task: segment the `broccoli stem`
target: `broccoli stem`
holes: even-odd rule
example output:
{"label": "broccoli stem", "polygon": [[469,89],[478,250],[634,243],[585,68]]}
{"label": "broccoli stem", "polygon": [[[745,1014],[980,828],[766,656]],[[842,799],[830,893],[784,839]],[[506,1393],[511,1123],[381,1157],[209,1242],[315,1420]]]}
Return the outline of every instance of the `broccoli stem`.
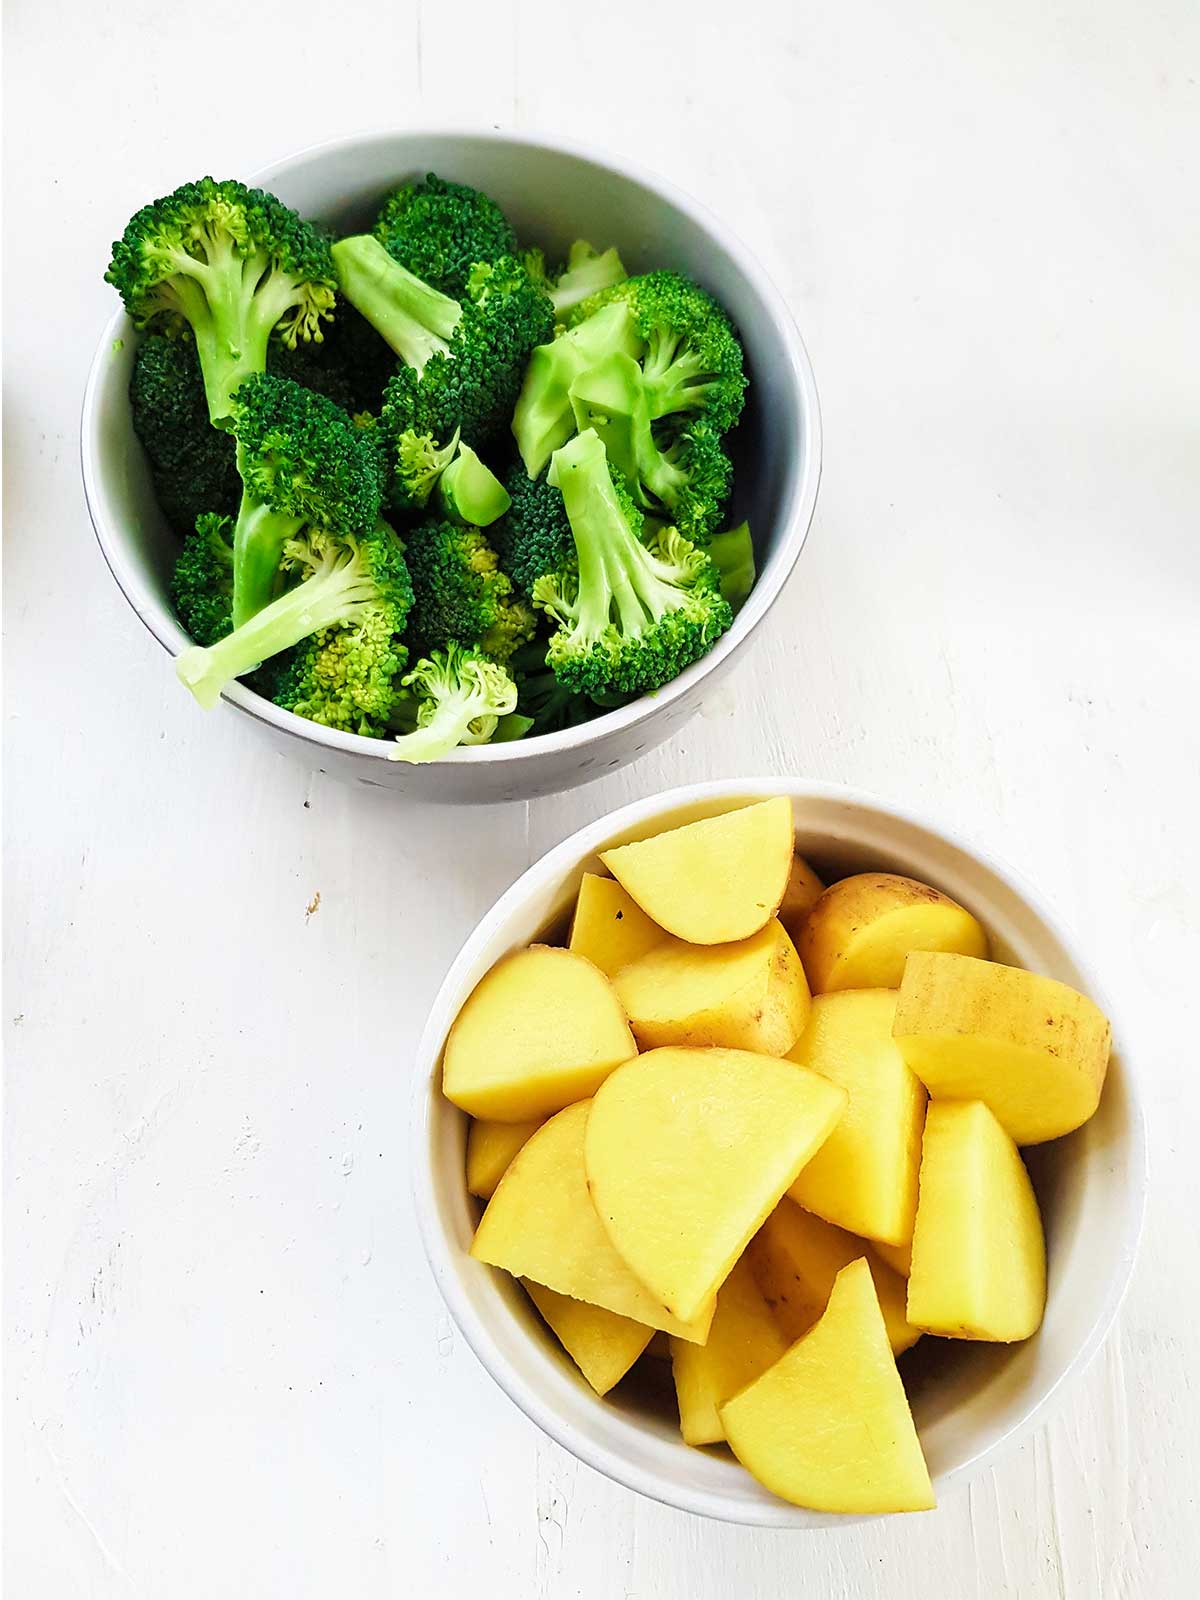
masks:
{"label": "broccoli stem", "polygon": [[227,636],[208,648],[192,647],[182,652],[176,663],[177,674],[205,710],[214,706],[228,683],[255,669],[261,662],[289,648],[322,629],[353,620],[359,608],[375,599],[378,589],[352,540],[327,551],[312,568],[312,575],[271,602]]}
{"label": "broccoli stem", "polygon": [[437,485],[437,498],[441,510],[453,521],[481,528],[488,527],[506,513],[511,504],[511,497],[501,482],[469,446],[460,443],[455,459],[442,472]]}
{"label": "broccoli stem", "polygon": [[421,374],[432,355],[445,352],[462,316],[462,305],[432,288],[397,262],[374,237],[362,235],[339,240],[331,249],[341,291],[402,359]]}
{"label": "broccoli stem", "polygon": [[[464,690],[438,701],[430,720],[410,733],[397,736],[394,747],[389,753],[389,759],[415,764],[420,764],[441,759],[460,745],[486,742],[494,731],[498,719],[487,698],[473,691]],[[479,726],[473,733],[472,724],[477,722]]]}
{"label": "broccoli stem", "polygon": [[295,537],[305,523],[303,517],[284,515],[257,501],[243,490],[233,541],[233,564],[234,568],[232,614],[233,628],[239,628],[267,606],[273,599],[280,562],[286,542]]}
{"label": "broccoli stem", "polygon": [[700,409],[713,386],[709,372],[694,350],[686,350],[679,356],[674,355],[679,343],[678,336],[661,336],[650,341],[643,367],[650,418],[655,420],[684,411]]}

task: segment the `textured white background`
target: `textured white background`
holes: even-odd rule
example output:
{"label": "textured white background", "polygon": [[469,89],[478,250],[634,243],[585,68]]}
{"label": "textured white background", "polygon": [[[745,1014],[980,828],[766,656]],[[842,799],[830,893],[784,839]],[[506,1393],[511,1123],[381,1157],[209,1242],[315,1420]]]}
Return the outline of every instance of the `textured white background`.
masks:
{"label": "textured white background", "polygon": [[[1200,32],[1195,4],[1105,0],[744,5],[367,3],[10,0],[7,9],[7,734],[7,1573],[13,1600],[381,1600],[385,1597],[746,1597],[1189,1600],[1198,1586],[1197,958],[1200,245]],[[453,1333],[419,1255],[405,1172],[408,1061],[427,1002],[456,946],[493,897],[551,842],[618,803],[680,781],[760,771],[819,774],[934,810],[1024,868],[1080,927],[1123,1000],[1152,1115],[1153,1189],[1141,1262],[1116,1335],[1049,1427],[934,1514],[797,1538],[710,1526],[639,1500],[578,1466],[516,1414]],[[112,298],[100,279],[108,243],[139,202],[203,171],[243,173],[298,146],[360,127],[427,119],[563,131],[642,158],[709,202],[758,250],[793,304],[818,374],[828,444],[814,533],[793,583],[728,689],[670,746],[591,788],[527,807],[436,814],[318,777],[268,751],[232,712],[201,716],[108,579],[88,529],[77,476],[76,422],[86,363]]]}

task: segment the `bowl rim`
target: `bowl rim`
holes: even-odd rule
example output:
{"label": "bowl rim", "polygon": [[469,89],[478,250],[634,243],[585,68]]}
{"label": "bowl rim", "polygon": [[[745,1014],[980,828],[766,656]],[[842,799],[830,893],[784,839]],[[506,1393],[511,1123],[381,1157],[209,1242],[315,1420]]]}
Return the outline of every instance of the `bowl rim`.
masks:
{"label": "bowl rim", "polygon": [[731,1502],[717,1491],[676,1486],[611,1449],[580,1436],[508,1362],[459,1285],[452,1258],[455,1249],[442,1230],[428,1151],[432,1108],[439,1093],[438,1068],[449,1019],[439,1025],[443,996],[457,988],[493,935],[523,905],[535,883],[555,880],[587,859],[607,839],[660,814],[699,802],[732,798],[752,800],[786,793],[795,799],[850,803],[929,833],[973,859],[1025,902],[1069,955],[1089,994],[1108,1016],[1122,1048],[1121,1071],[1130,1111],[1128,1204],[1120,1236],[1114,1242],[1110,1277],[1089,1331],[1063,1369],[1031,1406],[992,1442],[936,1479],[940,1493],[970,1481],[1047,1417],[1048,1409],[1080,1378],[1102,1346],[1129,1287],[1144,1223],[1148,1185],[1148,1138],[1143,1089],[1124,1024],[1088,960],[1080,957],[1077,935],[1032,884],[1004,860],[920,810],[894,803],[855,786],[774,776],[748,777],[686,784],[629,803],[581,827],[528,866],[491,907],[464,942],[439,985],[417,1048],[411,1112],[412,1190],[422,1244],[443,1301],[477,1359],[514,1404],[551,1438],[575,1457],[625,1487],[675,1509],[735,1524],[800,1531],[872,1521],[877,1517],[815,1513],[782,1502],[756,1505]]}
{"label": "bowl rim", "polygon": [[[594,738],[632,731],[686,694],[713,669],[741,649],[775,603],[790,577],[811,529],[822,473],[822,432],[818,394],[810,359],[788,303],[749,247],[707,205],[650,168],[582,141],[496,128],[431,124],[370,129],[317,141],[253,171],[248,182],[270,184],[312,158],[402,139],[464,139],[564,154],[633,181],[690,218],[704,232],[715,237],[763,303],[779,336],[781,362],[798,396],[802,422],[801,453],[778,517],[779,537],[770,563],[760,572],[751,594],[728,630],[706,655],[661,689],[575,727],[516,741],[459,748],[438,765],[462,768],[485,764],[515,768],[544,756],[586,748]],[[80,452],[85,504],[101,554],[117,586],[150,634],[173,658],[191,642],[165,604],[126,560],[126,540],[115,519],[106,517],[98,401],[106,365],[115,344],[136,334],[122,307],[106,323],[88,370],[80,421]],[[236,681],[220,697],[274,731],[312,747],[388,761],[392,742],[329,729],[283,709]]]}

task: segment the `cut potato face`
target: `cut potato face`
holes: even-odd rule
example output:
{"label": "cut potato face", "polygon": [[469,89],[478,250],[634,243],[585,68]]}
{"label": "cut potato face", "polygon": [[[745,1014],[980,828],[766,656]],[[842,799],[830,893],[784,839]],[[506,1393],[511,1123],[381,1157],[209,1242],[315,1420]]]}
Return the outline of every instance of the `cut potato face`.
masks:
{"label": "cut potato face", "polygon": [[888,873],[863,873],[832,884],[812,908],[796,941],[813,993],[862,988],[899,988],[910,951],[951,951],[982,958],[988,955],[988,939],[980,923],[963,907],[931,887],[910,878]]}
{"label": "cut potato face", "polygon": [[667,937],[663,929],[646,915],[622,886],[614,879],[586,873],[581,881],[569,942],[570,949],[585,957],[611,978],[622,968],[644,955]]}
{"label": "cut potato face", "polygon": [[788,882],[777,914],[793,943],[798,941],[800,930],[809,912],[825,890],[825,884],[803,857],[797,852],[793,858]]}
{"label": "cut potato face", "polygon": [[540,1119],[517,1123],[505,1123],[473,1120],[468,1135],[466,1162],[467,1186],[470,1193],[482,1199],[489,1199],[514,1157],[541,1124]]}
{"label": "cut potato face", "polygon": [[700,1307],[694,1320],[688,1322],[671,1314],[634,1274],[614,1248],[591,1202],[584,1165],[584,1138],[591,1102],[584,1101],[557,1114],[532,1136],[508,1168],[485,1211],[470,1251],[474,1258],[574,1298],[685,1339],[703,1341],[711,1324],[713,1301]]}
{"label": "cut potato face", "polygon": [[801,1206],[855,1234],[903,1247],[911,1238],[917,1200],[917,1182],[926,1096],[924,1087],[909,1068],[891,1035],[896,1008],[896,991],[878,989],[845,991],[819,995],[813,1002],[808,1025],[788,1056],[846,1089],[849,1101],[837,1126],[788,1191]]}
{"label": "cut potato face", "polygon": [[865,1514],[922,1510],[935,1506],[931,1482],[903,1387],[889,1345],[870,1270],[864,1261],[855,1261],[839,1272],[821,1320],[763,1375],[724,1406],[720,1415],[727,1439],[739,1460],[767,1488],[794,1504],[821,1511]]}
{"label": "cut potato face", "polygon": [[763,1225],[747,1251],[748,1260],[766,1300],[790,1341],[802,1336],[823,1314],[838,1273],[851,1262],[865,1256],[873,1278],[892,1349],[896,1356],[913,1345],[922,1334],[906,1317],[906,1283],[866,1242],[801,1209],[790,1199],[784,1199]]}
{"label": "cut potato face", "polygon": [[456,1018],[445,1045],[442,1090],[451,1101],[477,1118],[516,1122],[540,1118],[591,1095],[615,1066],[637,1053],[635,1043],[612,984],[590,961],[571,951],[536,944],[500,961],[479,983]]}
{"label": "cut potato face", "polygon": [[702,1346],[677,1340],[671,1342],[672,1363],[683,1438],[687,1444],[696,1446],[719,1442],[725,1437],[719,1414],[720,1407],[782,1356],[788,1343],[764,1299],[745,1258],[734,1265],[719,1293],[707,1342]]}
{"label": "cut potato face", "polygon": [[733,944],[699,947],[671,937],[615,975],[614,986],[642,1049],[667,1045],[718,1046],[783,1056],[800,1035],[808,1018],[810,995],[798,954],[779,921],[773,917],[759,933]]}
{"label": "cut potato face", "polygon": [[955,1338],[1004,1342],[1026,1339],[1040,1326],[1046,1300],[1046,1265],[1042,1224],[1036,1197],[1016,1145],[982,1102],[943,1101],[930,1103],[925,1127],[918,1210],[907,1296],[908,1318],[924,1330]]}
{"label": "cut potato face", "polygon": [[669,932],[688,942],[705,945],[744,940],[762,928],[781,903],[792,866],[794,838],[790,797],[779,797],[686,825],[651,838],[601,852],[603,862],[648,916]]}
{"label": "cut potato face", "polygon": [[980,1100],[987,1104],[1018,1145],[1035,1144],[1067,1134],[1089,1119],[1098,1106],[1109,1059],[1111,1036],[1108,1021],[1092,1001],[1061,982],[1020,969],[958,955],[920,953],[910,957],[898,999],[894,1034],[903,1056],[934,1098]]}
{"label": "cut potato face", "polygon": [[628,1372],[654,1336],[651,1328],[596,1306],[564,1296],[531,1281],[523,1280],[523,1285],[542,1316],[595,1392],[603,1396]]}
{"label": "cut potato face", "polygon": [[706,1309],[755,1231],[834,1127],[846,1102],[846,1091],[802,1067],[765,1056],[734,1050],[666,1048],[650,1051],[615,1071],[596,1094],[586,1128],[585,1161],[591,1198],[616,1251],[655,1298],[686,1323],[697,1319]]}

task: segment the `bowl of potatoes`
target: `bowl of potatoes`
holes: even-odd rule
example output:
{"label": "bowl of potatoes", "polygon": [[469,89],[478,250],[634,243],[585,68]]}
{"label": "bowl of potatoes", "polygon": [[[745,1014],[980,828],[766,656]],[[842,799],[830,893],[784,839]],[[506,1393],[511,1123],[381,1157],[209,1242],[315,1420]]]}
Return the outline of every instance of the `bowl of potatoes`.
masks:
{"label": "bowl of potatoes", "polygon": [[581,1460],[631,1488],[693,1513],[764,1527],[812,1527],[932,1507],[1040,1418],[1051,1399],[1094,1355],[1115,1315],[1135,1258],[1146,1189],[1145,1136],[1138,1091],[1110,1005],[1070,935],[1027,884],[974,847],[913,815],[839,787],[767,778],[698,785],[641,801],[586,827],[531,867],[481,921],[449,971],[432,1009],[417,1062],[414,1183],[424,1244],[447,1307],[487,1370],[531,1419]]}

